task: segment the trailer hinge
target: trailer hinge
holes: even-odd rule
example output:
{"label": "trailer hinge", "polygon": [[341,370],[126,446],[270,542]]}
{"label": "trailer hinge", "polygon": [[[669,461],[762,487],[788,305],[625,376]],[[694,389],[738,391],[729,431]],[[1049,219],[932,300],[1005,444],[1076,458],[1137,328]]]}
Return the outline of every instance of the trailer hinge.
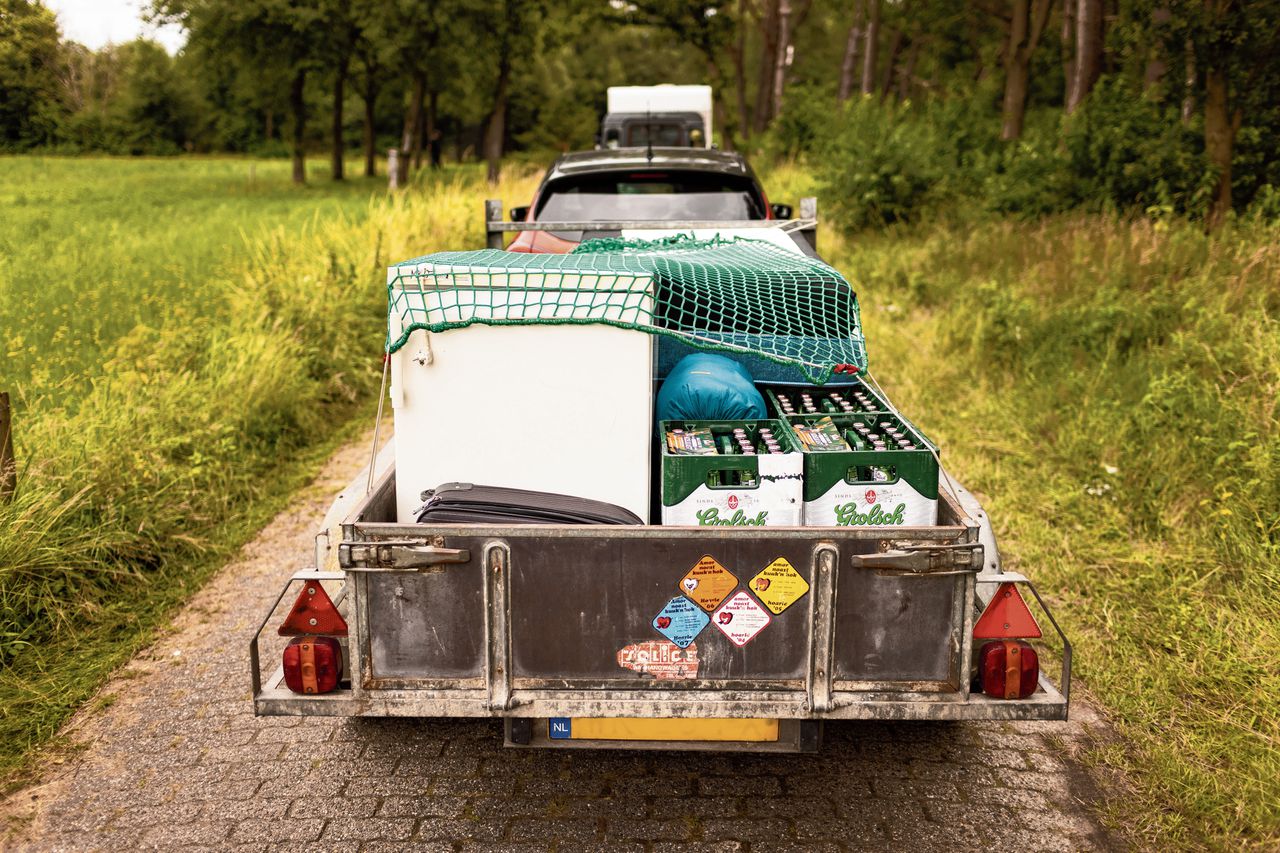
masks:
{"label": "trailer hinge", "polygon": [[345,543],[339,546],[340,565],[345,571],[360,572],[413,572],[444,564],[459,564],[470,562],[470,551],[465,549],[453,549],[413,542],[378,542],[365,544],[355,544]]}
{"label": "trailer hinge", "polygon": [[967,543],[950,545],[928,544],[915,544],[904,542],[889,542],[889,550],[877,553],[854,555],[862,567],[892,573],[911,575],[930,575],[976,573],[982,568],[984,557],[983,545]]}

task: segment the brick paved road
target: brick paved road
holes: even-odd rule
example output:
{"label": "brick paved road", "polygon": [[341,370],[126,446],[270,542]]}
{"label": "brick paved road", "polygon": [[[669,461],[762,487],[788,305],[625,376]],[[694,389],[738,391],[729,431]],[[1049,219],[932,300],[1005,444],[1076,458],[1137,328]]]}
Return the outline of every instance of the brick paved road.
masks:
{"label": "brick paved road", "polygon": [[1088,805],[1096,795],[1088,778],[1068,757],[1082,742],[1093,715],[1078,703],[1071,724],[828,724],[820,755],[764,756],[504,750],[496,721],[254,719],[248,696],[245,641],[284,577],[309,561],[312,530],[334,493],[361,467],[364,446],[357,444],[336,456],[314,486],[281,515],[193,603],[161,642],[134,662],[104,691],[115,699],[105,710],[83,714],[70,728],[83,751],[50,768],[42,785],[16,794],[2,809],[10,830],[3,847],[36,850],[216,849],[271,850],[592,850],[707,851],[808,849],[829,850],[1112,850],[1116,845],[1089,816]]}

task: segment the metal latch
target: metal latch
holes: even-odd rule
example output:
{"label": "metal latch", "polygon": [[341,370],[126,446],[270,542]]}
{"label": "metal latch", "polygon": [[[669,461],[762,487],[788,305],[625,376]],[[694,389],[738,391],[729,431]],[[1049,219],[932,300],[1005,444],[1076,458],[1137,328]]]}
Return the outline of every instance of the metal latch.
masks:
{"label": "metal latch", "polygon": [[877,553],[854,555],[863,567],[887,572],[914,575],[930,575],[976,573],[983,567],[984,547],[979,544],[939,544],[917,545],[893,541],[889,550]]}
{"label": "metal latch", "polygon": [[465,549],[454,549],[414,542],[378,542],[365,544],[342,544],[339,548],[340,565],[347,571],[360,572],[410,572],[444,564],[459,564],[470,562],[470,551]]}

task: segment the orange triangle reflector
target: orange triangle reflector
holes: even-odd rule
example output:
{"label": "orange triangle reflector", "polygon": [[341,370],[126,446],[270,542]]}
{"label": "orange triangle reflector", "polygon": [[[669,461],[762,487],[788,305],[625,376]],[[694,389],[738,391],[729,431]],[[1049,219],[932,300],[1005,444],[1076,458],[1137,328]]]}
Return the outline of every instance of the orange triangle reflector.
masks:
{"label": "orange triangle reflector", "polygon": [[973,635],[977,639],[1025,638],[1039,638],[1043,635],[1015,584],[1007,582],[1001,584],[996,593],[975,625]]}
{"label": "orange triangle reflector", "polygon": [[277,631],[282,636],[324,635],[329,636],[348,636],[348,626],[334,604],[318,581],[307,581],[284,622]]}

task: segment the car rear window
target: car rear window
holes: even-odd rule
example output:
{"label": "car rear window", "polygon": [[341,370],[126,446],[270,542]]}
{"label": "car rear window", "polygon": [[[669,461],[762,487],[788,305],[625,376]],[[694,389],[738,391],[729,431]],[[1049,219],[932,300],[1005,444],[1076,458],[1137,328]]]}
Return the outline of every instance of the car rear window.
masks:
{"label": "car rear window", "polygon": [[751,180],[729,175],[658,170],[639,172],[623,172],[561,179],[545,188],[534,217],[543,221],[607,221],[611,220],[662,221],[675,219],[702,220],[744,220],[765,218],[762,201]]}

